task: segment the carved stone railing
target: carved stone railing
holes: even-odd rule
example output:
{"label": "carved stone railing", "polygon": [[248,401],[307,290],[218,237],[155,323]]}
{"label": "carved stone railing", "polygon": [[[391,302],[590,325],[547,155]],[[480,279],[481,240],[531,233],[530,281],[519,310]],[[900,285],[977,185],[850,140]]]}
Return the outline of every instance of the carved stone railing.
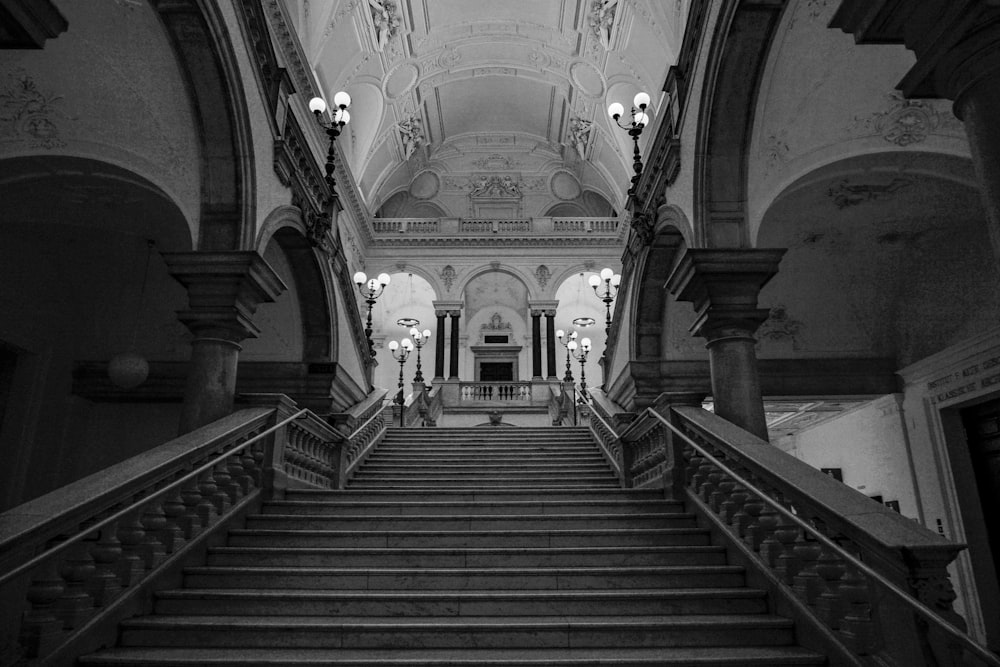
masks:
{"label": "carved stone railing", "polygon": [[149,588],[178,569],[186,554],[203,547],[209,537],[254,509],[264,497],[282,497],[285,489],[295,487],[338,488],[344,479],[348,462],[370,449],[384,431],[376,413],[347,437],[307,410],[301,410],[286,396],[257,394],[246,397],[251,406],[41,497],[0,514],[0,664],[70,664],[75,656],[98,647],[122,618],[141,612],[149,599]]}
{"label": "carved stone railing", "polygon": [[384,435],[392,419],[392,404],[384,401],[385,391],[374,393],[366,400],[363,410],[358,412],[353,422],[356,426],[347,437],[347,441],[342,458],[342,482],[349,478],[373,450]]}
{"label": "carved stone railing", "polygon": [[460,399],[461,403],[480,402],[502,402],[521,401],[526,403],[531,401],[531,382],[461,382],[460,387]]}
{"label": "carved stone railing", "polygon": [[377,218],[372,220],[372,229],[376,238],[389,239],[398,235],[441,236],[448,237],[459,236],[506,235],[547,236],[553,233],[569,237],[597,236],[602,237],[617,237],[621,223],[618,218],[578,217],[537,217],[522,219],[428,218]]}
{"label": "carved stone railing", "polygon": [[770,589],[782,598],[798,619],[813,628],[810,635],[838,664],[974,666],[1000,666],[1000,660],[965,636],[963,619],[951,608],[955,597],[946,567],[964,547],[947,540],[698,406],[648,408],[631,425],[616,432],[596,407],[590,426],[606,451],[617,455],[625,486],[663,489],[668,497],[687,501],[729,538],[732,547],[759,565]]}

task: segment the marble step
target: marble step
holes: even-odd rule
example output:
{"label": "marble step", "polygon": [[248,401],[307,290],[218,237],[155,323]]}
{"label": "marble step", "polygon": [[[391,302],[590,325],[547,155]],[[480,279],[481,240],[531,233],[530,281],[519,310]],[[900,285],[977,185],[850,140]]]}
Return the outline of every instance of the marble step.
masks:
{"label": "marble step", "polygon": [[727,563],[726,549],[722,546],[706,544],[690,546],[620,546],[555,548],[541,547],[446,548],[387,548],[374,551],[366,548],[283,547],[274,546],[217,546],[209,548],[207,564],[212,566],[255,567],[328,567],[331,563],[341,567],[409,567],[448,568],[471,567],[584,567],[694,565],[723,565]]}
{"label": "marble step", "polygon": [[443,480],[457,478],[489,478],[505,480],[513,478],[544,478],[554,480],[596,480],[615,479],[610,466],[593,467],[571,466],[553,466],[537,467],[524,465],[498,468],[483,468],[472,465],[443,469],[427,466],[405,467],[384,467],[366,465],[356,472],[352,480],[379,478],[406,478],[417,477],[430,480]]}
{"label": "marble step", "polygon": [[429,489],[420,491],[393,489],[368,489],[322,490],[288,489],[285,500],[307,501],[320,500],[347,500],[421,502],[502,502],[511,501],[568,502],[594,500],[662,500],[662,491],[651,490],[575,488],[549,489],[522,489],[511,487],[484,490],[476,486],[465,489],[456,488],[446,489]]}
{"label": "marble step", "polygon": [[374,500],[370,501],[338,500],[308,501],[304,500],[285,500],[266,502],[260,511],[264,514],[302,515],[321,516],[363,515],[376,516],[453,515],[461,513],[469,515],[495,515],[516,514],[520,516],[554,515],[582,512],[593,515],[674,514],[683,512],[683,504],[678,501],[656,500],[604,500],[542,501],[530,500],[479,502],[422,501],[398,502]]}
{"label": "marble step", "polygon": [[744,585],[744,571],[740,566],[714,566],[690,565],[682,566],[536,568],[495,567],[491,568],[376,568],[287,567],[283,568],[198,566],[185,568],[184,585],[195,588],[238,588],[271,589],[280,588],[326,590],[442,590],[447,589],[470,590],[514,590],[641,589],[731,587]]}
{"label": "marble step", "polygon": [[271,648],[280,646],[302,648],[505,648],[513,646],[543,648],[575,648],[621,646],[763,646],[788,645],[794,641],[794,624],[788,619],[764,614],[606,616],[503,616],[333,617],[325,614],[318,616],[155,615],[124,620],[120,625],[120,646],[220,647]]}
{"label": "marble step", "polygon": [[383,516],[342,514],[334,516],[268,513],[247,516],[246,527],[252,529],[327,530],[374,530],[451,531],[575,529],[677,528],[696,527],[694,514],[677,513],[669,514],[597,514],[505,515],[472,515],[468,514],[436,515]]}
{"label": "marble step", "polygon": [[812,651],[791,646],[756,647],[744,646],[712,647],[635,648],[631,647],[566,649],[478,648],[443,649],[303,649],[281,648],[251,650],[216,648],[111,648],[79,659],[80,664],[95,667],[272,667],[279,665],[290,667],[454,667],[813,667],[827,664],[824,657]]}
{"label": "marble step", "polygon": [[555,548],[579,546],[642,546],[705,545],[711,541],[708,529],[693,527],[687,528],[572,530],[506,530],[420,531],[362,530],[346,531],[235,529],[229,531],[228,546],[332,547],[377,548],[434,547],[550,547]]}
{"label": "marble step", "polygon": [[370,473],[377,471],[439,471],[458,472],[475,471],[552,471],[556,472],[574,470],[606,473],[611,471],[609,464],[603,460],[583,461],[572,460],[560,461],[551,461],[547,460],[498,462],[486,461],[471,458],[465,461],[397,461],[367,460],[360,472]]}
{"label": "marble step", "polygon": [[456,488],[466,490],[476,490],[484,487],[497,488],[544,489],[618,489],[618,481],[609,474],[605,477],[609,480],[583,479],[579,480],[575,477],[566,478],[557,476],[534,477],[528,478],[514,477],[510,478],[490,477],[477,478],[457,476],[416,476],[412,478],[401,477],[353,478],[348,482],[349,488],[360,489],[382,488],[387,489],[409,488],[415,490],[433,491],[443,488]]}
{"label": "marble step", "polygon": [[432,616],[445,617],[478,616],[536,616],[541,617],[631,615],[763,614],[768,611],[766,593],[760,590],[716,587],[701,589],[668,589],[592,591],[588,590],[544,591],[489,590],[485,591],[446,590],[432,591],[392,590],[388,591],[352,590],[288,590],[193,588],[161,591],[156,594],[154,612],[165,615],[304,615],[400,617]]}

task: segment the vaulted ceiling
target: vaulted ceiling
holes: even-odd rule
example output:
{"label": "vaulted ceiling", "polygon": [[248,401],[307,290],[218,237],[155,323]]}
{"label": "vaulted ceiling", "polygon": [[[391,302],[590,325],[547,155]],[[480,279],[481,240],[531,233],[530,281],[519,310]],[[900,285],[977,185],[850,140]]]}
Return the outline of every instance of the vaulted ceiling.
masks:
{"label": "vaulted ceiling", "polygon": [[686,0],[287,0],[289,10],[327,100],[341,89],[352,94],[351,122],[341,141],[342,150],[370,208],[385,215],[467,215],[464,205],[479,183],[509,176],[524,199],[523,216],[555,214],[609,215],[599,209],[620,209],[631,175],[632,143],[626,132],[615,127],[605,110],[613,100],[628,106],[637,91],[644,90],[652,96],[652,119],[641,143],[655,133],[664,80],[679,43]]}

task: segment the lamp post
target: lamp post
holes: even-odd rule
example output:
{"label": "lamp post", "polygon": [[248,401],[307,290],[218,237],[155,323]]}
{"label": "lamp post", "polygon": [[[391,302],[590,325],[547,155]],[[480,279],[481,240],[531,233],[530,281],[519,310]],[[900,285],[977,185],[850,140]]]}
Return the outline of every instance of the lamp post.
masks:
{"label": "lamp post", "polygon": [[575,341],[579,334],[575,331],[568,335],[561,329],[556,331],[556,335],[559,341],[566,349],[566,373],[563,379],[564,382],[573,382],[573,377],[571,371],[571,349],[570,344],[572,344],[575,349],[576,344]]}
{"label": "lamp post", "polygon": [[582,338],[578,347],[575,341],[570,341],[569,349],[573,356],[580,364],[580,392],[582,397],[587,397],[586,389],[585,370],[584,366],[591,348],[591,340],[588,338]]}
{"label": "lamp post", "polygon": [[627,193],[630,197],[636,194],[636,188],[643,169],[638,143],[639,138],[644,128],[649,122],[649,117],[646,111],[651,99],[646,92],[640,92],[635,95],[630,115],[632,119],[630,124],[622,125],[620,119],[624,112],[624,106],[616,101],[607,107],[609,115],[620,128],[628,131],[634,142],[633,165],[634,174],[631,180],[631,186]]}
{"label": "lamp post", "polygon": [[372,310],[377,300],[382,294],[385,288],[390,283],[390,276],[385,273],[379,274],[377,278],[373,278],[369,279],[364,272],[360,271],[354,275],[353,279],[365,301],[367,305],[367,316],[365,333],[369,346],[370,355],[373,359],[376,355],[372,338]]}
{"label": "lamp post", "polygon": [[326,217],[320,216],[319,220],[312,225],[308,225],[308,233],[311,241],[315,244],[320,244],[325,234],[332,229],[335,204],[337,198],[334,175],[335,167],[335,141],[341,133],[342,129],[350,120],[350,114],[347,110],[351,103],[350,95],[342,90],[334,95],[334,103],[336,107],[329,122],[325,121],[322,115],[327,111],[327,103],[322,97],[313,97],[309,103],[309,108],[314,114],[317,122],[326,132],[329,139],[329,143],[325,166],[325,179],[329,192],[329,198],[325,206],[327,212]]}
{"label": "lamp post", "polygon": [[404,394],[404,365],[410,354],[414,348],[413,342],[408,338],[403,338],[401,342],[391,341],[388,346],[393,358],[399,362],[400,368],[398,383],[398,390],[397,395],[393,402],[400,406],[400,427],[404,426],[405,417],[403,412],[403,408],[405,403]]}
{"label": "lamp post", "polygon": [[[611,313],[611,305],[616,298],[621,280],[621,275],[616,273],[610,268],[603,268],[599,276],[595,274],[590,276],[588,280],[589,285],[593,288],[595,295],[602,300],[606,308],[606,338],[609,334],[612,320]],[[603,283],[603,289],[599,289]]]}
{"label": "lamp post", "polygon": [[424,380],[421,369],[421,349],[428,341],[431,336],[431,332],[428,328],[422,332],[415,327],[412,327],[409,332],[417,352],[416,365],[416,373],[414,377],[414,382],[422,384]]}

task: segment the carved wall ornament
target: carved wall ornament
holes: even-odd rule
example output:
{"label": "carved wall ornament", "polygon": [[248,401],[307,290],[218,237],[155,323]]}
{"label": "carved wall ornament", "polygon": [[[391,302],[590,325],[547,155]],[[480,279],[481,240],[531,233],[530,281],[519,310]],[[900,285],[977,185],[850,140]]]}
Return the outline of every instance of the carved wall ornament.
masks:
{"label": "carved wall ornament", "polygon": [[757,334],[760,340],[766,339],[776,341],[789,339],[797,343],[797,336],[803,325],[801,321],[791,318],[787,311],[786,306],[779,304],[770,309],[769,317],[759,328]]}
{"label": "carved wall ornament", "polygon": [[601,45],[606,49],[610,49],[612,30],[614,25],[618,0],[593,0],[588,18],[588,23],[591,29],[598,39]]}
{"label": "carved wall ornament", "polygon": [[508,322],[504,322],[500,313],[495,312],[487,323],[481,325],[482,330],[500,331],[501,330],[511,330],[513,326]]}
{"label": "carved wall ornament", "polygon": [[493,175],[481,174],[470,179],[471,189],[469,195],[476,198],[521,198],[522,194],[520,188],[519,180],[515,180],[510,174],[500,175]]}
{"label": "carved wall ornament", "polygon": [[551,273],[547,266],[543,265],[539,265],[534,274],[540,288],[544,289],[551,277]]}
{"label": "carved wall ornament", "polygon": [[401,23],[396,3],[391,0],[368,0],[369,7],[375,38],[375,46],[377,51],[382,52],[390,38],[396,34]]}
{"label": "carved wall ornament", "polygon": [[889,94],[890,105],[888,109],[876,112],[866,117],[856,116],[850,128],[860,130],[866,134],[882,136],[888,142],[903,147],[922,142],[941,125],[941,117],[937,110],[927,101],[906,99],[897,90]]}
{"label": "carved wall ornament", "polygon": [[631,217],[630,224],[634,232],[642,245],[648,245],[653,242],[655,224],[651,215],[643,212],[637,212]]}
{"label": "carved wall ornament", "polygon": [[766,165],[766,171],[769,172],[781,167],[786,163],[790,150],[789,146],[785,140],[787,137],[787,130],[782,130],[779,132],[768,136],[763,143],[761,149]]}
{"label": "carved wall ornament", "polygon": [[568,141],[575,149],[580,159],[585,161],[586,157],[586,151],[590,137],[592,121],[577,117],[570,118]]}
{"label": "carved wall ornament", "polygon": [[401,120],[398,124],[400,138],[403,148],[404,159],[409,159],[417,148],[423,144],[425,138],[421,119],[415,115],[411,115]]}
{"label": "carved wall ornament", "polygon": [[824,14],[830,0],[806,0],[800,4],[795,14],[789,23],[788,29],[793,30],[801,14],[811,21],[814,21]]}
{"label": "carved wall ornament", "polygon": [[76,120],[68,116],[59,108],[63,97],[42,92],[30,75],[22,71],[16,74],[11,72],[0,90],[0,123],[2,128],[0,137],[28,141],[35,148],[53,149],[67,145],[61,136],[57,120],[61,119]]}
{"label": "carved wall ornament", "polygon": [[508,156],[498,153],[493,153],[478,159],[473,162],[474,166],[480,169],[499,170],[508,170],[516,168],[521,165],[520,161]]}
{"label": "carved wall ornament", "polygon": [[913,178],[905,177],[896,177],[887,183],[852,183],[846,178],[828,189],[828,195],[839,210],[871,201],[889,200],[899,192],[914,186]]}
{"label": "carved wall ornament", "polygon": [[453,266],[447,264],[440,272],[439,274],[445,286],[446,290],[450,292],[457,275],[457,273]]}
{"label": "carved wall ornament", "polygon": [[438,60],[440,66],[445,69],[449,69],[455,66],[461,61],[462,57],[460,53],[453,49],[446,49],[441,55]]}

